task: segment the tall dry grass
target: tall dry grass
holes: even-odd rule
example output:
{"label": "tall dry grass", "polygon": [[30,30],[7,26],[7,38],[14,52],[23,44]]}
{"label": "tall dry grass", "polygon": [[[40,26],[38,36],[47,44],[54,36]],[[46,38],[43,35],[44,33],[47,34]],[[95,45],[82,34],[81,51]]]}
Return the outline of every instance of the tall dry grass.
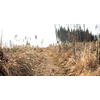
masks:
{"label": "tall dry grass", "polygon": [[[60,52],[55,52],[55,54],[53,56],[53,60],[56,66],[57,65],[60,69],[58,73],[62,73],[62,75],[75,76],[79,76],[81,75],[86,76],[90,76],[88,75],[93,76],[100,75],[99,70],[100,72],[100,65],[98,64],[97,55],[97,47],[98,47],[96,43],[91,42],[85,43],[85,46],[84,43],[76,43],[76,49],[75,56],[72,54],[74,53],[72,47],[73,49],[72,44],[69,44],[67,49],[66,50],[65,52],[62,48],[62,51]],[[52,50],[51,53],[52,55]]]}
{"label": "tall dry grass", "polygon": [[[5,72],[4,71],[4,67],[5,69],[6,74],[2,74],[0,75],[5,75],[20,76],[33,76],[34,74],[34,70],[36,66],[37,65],[42,62],[42,56],[41,51],[42,49],[35,48],[28,46],[18,46],[20,47],[15,47],[8,50],[10,51],[6,50],[3,50],[4,54],[8,57],[8,62],[6,63],[2,63],[2,60],[1,62],[2,66],[1,69],[1,73]],[[3,72],[2,70],[3,68]]]}
{"label": "tall dry grass", "polygon": [[93,42],[88,42],[86,43],[76,43],[75,46],[75,57],[74,55],[73,48],[73,44],[71,43],[63,45],[60,44],[56,46],[53,46],[51,45],[46,48],[39,48],[28,46],[20,46],[9,49],[10,50],[3,48],[2,51],[3,51],[5,56],[8,58],[8,62],[0,61],[0,75],[19,76],[51,76],[49,75],[56,76],[99,76],[100,74],[100,66],[98,63],[97,55],[98,47],[97,43]]}

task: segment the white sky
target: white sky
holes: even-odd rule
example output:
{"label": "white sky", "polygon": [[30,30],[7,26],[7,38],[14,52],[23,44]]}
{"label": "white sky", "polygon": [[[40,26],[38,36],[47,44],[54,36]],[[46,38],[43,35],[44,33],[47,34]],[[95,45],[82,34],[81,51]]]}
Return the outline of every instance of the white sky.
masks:
{"label": "white sky", "polygon": [[[66,6],[71,7],[65,4],[67,3],[63,3],[63,5],[61,5],[61,2],[65,2],[67,1],[62,1],[60,2],[56,0],[55,1],[55,2],[51,0],[50,1],[48,0],[0,0],[0,30],[3,29],[3,40],[6,41],[11,39],[12,40],[13,40],[15,35],[17,34],[18,35],[18,39],[22,39],[27,36],[27,37],[31,37],[32,41],[31,44],[35,44],[36,43],[35,39],[35,35],[37,35],[38,39],[37,42],[39,46],[43,38],[46,46],[49,43],[54,43],[56,42],[55,31],[54,25],[56,22],[57,26],[59,22],[60,24],[62,20],[66,20],[66,22],[63,23],[71,23],[68,21],[67,21],[67,17],[69,19],[68,14],[66,18],[65,16],[64,15],[67,8],[66,7]],[[92,32],[92,33],[96,34],[95,27],[94,29],[95,24],[90,24],[88,25],[86,24]],[[76,22],[71,22],[73,24]],[[72,8],[71,13],[73,10]],[[80,7],[82,6],[77,6]],[[80,2],[79,0],[78,2]],[[60,19],[61,21],[59,21]],[[90,12],[91,14],[91,11]],[[87,17],[88,19],[88,16]],[[77,25],[77,22],[76,23]]]}

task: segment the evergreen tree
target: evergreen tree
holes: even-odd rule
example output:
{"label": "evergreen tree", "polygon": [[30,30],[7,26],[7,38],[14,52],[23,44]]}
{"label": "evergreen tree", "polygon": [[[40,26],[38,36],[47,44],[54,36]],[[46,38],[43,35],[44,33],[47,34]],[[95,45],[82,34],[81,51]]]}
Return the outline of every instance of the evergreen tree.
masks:
{"label": "evergreen tree", "polygon": [[57,30],[57,28],[55,28],[56,30],[55,32],[57,40],[61,41],[62,43],[76,41],[74,40],[82,42],[85,41],[91,41],[95,40],[96,36],[95,39],[93,34],[92,36],[92,32],[89,32],[88,27],[85,32],[85,24],[83,25],[84,27],[84,32],[81,28],[81,25],[80,24],[76,24],[76,26],[74,23],[74,27],[73,31],[72,28],[70,32],[69,25],[66,26],[68,26],[66,30],[64,26],[64,29],[60,24],[60,28]]}

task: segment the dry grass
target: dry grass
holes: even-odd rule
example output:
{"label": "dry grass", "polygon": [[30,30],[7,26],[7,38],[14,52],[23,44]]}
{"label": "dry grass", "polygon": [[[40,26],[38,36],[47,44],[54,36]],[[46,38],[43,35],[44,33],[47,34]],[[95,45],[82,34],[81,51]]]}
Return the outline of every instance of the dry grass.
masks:
{"label": "dry grass", "polygon": [[98,45],[95,43],[89,42],[87,43],[80,43],[76,43],[76,52],[74,57],[73,52],[73,46],[71,43],[64,46],[63,45],[53,46],[49,46],[46,48],[36,48],[29,46],[23,46],[15,47],[9,50],[4,48],[2,51],[3,51],[5,56],[8,58],[8,62],[0,61],[0,75],[9,76],[51,76],[49,75],[54,76],[99,76],[100,74],[100,66],[97,61],[97,49]]}
{"label": "dry grass", "polygon": [[[35,48],[35,49],[29,46],[24,46],[26,47],[22,46],[24,47],[16,47],[9,50],[9,53],[8,51],[4,51],[5,53],[8,58],[8,63],[5,63],[3,67],[5,66],[7,71],[9,71],[7,72],[10,73],[5,75],[10,75],[19,76],[17,75],[21,76],[21,75],[25,76],[25,75],[29,76],[33,76],[34,74],[33,70],[35,67],[37,65],[42,62],[42,57],[41,50],[37,50],[37,48]],[[41,57],[40,55],[41,53]]]}
{"label": "dry grass", "polygon": [[[56,65],[60,67],[60,71],[59,72],[63,74],[61,75],[76,76],[81,76],[79,75],[87,76],[92,75],[90,76],[94,75],[92,76],[96,75],[100,75],[99,71],[100,67],[100,66],[97,61],[97,53],[96,48],[97,48],[95,43],[93,43],[89,42],[91,43],[86,43],[85,45],[81,43],[76,43],[76,54],[77,55],[73,56],[73,51],[71,46],[67,46],[70,48],[66,50],[68,51],[56,52],[54,56],[55,56],[53,60]],[[61,71],[62,70],[64,71]]]}

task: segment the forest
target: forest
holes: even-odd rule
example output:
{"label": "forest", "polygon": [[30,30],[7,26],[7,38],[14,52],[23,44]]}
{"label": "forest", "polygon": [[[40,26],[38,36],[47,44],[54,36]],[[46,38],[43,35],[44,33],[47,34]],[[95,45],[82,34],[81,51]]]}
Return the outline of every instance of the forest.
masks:
{"label": "forest", "polygon": [[93,35],[92,32],[89,32],[88,27],[85,31],[85,24],[83,24],[84,28],[84,29],[83,31],[80,24],[77,24],[75,25],[73,31],[72,29],[70,30],[68,25],[67,29],[64,29],[66,28],[59,25],[59,29],[56,28],[56,24],[55,26],[55,30],[56,38],[57,41],[61,41],[63,43],[68,42],[66,43],[74,41],[80,42],[87,41],[87,42],[92,41],[96,41],[97,39],[97,35]]}

